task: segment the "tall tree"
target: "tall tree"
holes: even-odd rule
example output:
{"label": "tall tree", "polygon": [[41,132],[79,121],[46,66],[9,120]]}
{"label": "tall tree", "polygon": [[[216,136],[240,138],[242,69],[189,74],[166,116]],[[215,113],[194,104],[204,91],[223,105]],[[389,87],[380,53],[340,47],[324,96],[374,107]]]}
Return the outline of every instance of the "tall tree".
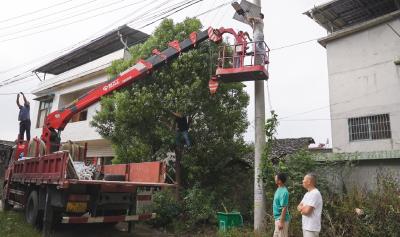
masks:
{"label": "tall tree", "polygon": [[[242,135],[245,131],[248,125],[246,118],[246,107],[249,101],[249,97],[245,91],[242,83],[221,84],[216,95],[211,96],[208,87],[208,82],[211,75],[215,70],[218,46],[209,42],[204,42],[196,49],[183,54],[177,59],[155,72],[151,76],[136,83],[101,100],[102,110],[97,113],[92,124],[102,136],[111,141],[117,157],[117,162],[134,162],[156,160],[166,154],[171,148],[175,141],[175,130],[170,126],[174,119],[170,112],[180,112],[190,117],[192,121],[189,131],[193,145],[190,150],[183,152],[182,162],[185,184],[189,186],[195,183],[206,186],[212,184],[224,173],[224,167],[244,154],[245,146]],[[191,32],[201,30],[202,26],[199,20],[187,17],[183,22],[175,24],[169,19],[163,21],[156,29],[153,34],[146,42],[134,46],[129,49],[133,57],[128,61],[119,60],[114,62],[108,71],[111,76],[115,76],[133,64],[140,58],[147,58],[156,47],[161,51],[167,47],[168,42],[176,39],[180,41],[188,37]]]}

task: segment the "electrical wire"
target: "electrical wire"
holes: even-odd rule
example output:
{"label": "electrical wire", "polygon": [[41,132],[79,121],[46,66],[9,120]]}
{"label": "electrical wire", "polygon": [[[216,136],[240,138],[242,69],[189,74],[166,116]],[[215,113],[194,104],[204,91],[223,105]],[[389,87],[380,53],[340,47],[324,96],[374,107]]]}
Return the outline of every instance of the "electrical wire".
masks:
{"label": "electrical wire", "polygon": [[274,111],[273,110],[271,98],[271,94],[269,88],[269,82],[267,79],[266,84],[267,91],[268,103],[270,112]]}
{"label": "electrical wire", "polygon": [[203,0],[198,0],[190,4],[183,8],[175,8],[178,10],[173,9],[174,11],[173,12],[162,17],[143,26],[140,28],[143,28],[152,24],[154,24],[154,23],[164,19],[170,16],[187,8],[200,2],[205,1]]}
{"label": "electrical wire", "polygon": [[19,18],[29,15],[30,15],[46,10],[62,5],[72,1],[73,0],[68,0],[66,1],[52,5],[51,6],[40,9],[30,12],[26,13],[16,16],[3,20],[0,21],[0,23],[1,23],[13,20]]}
{"label": "electrical wire", "polygon": [[[92,9],[87,9],[83,12],[81,12],[77,14],[71,16],[69,15],[66,17],[59,19],[56,21],[46,23],[39,25],[34,26],[24,29],[4,35],[0,35],[0,38],[8,37],[8,36],[20,33],[27,31],[32,30],[46,26],[62,22],[62,21],[69,20],[72,18],[78,17],[79,16],[88,14],[88,12],[93,13],[93,12],[101,9],[110,7],[110,6],[124,2],[125,0],[121,0],[116,2],[110,3],[106,5]],[[141,0],[143,1],[139,2],[125,6],[121,7],[123,8],[134,5],[139,4],[141,4],[150,0]],[[90,2],[96,1],[98,0],[93,0]]]}
{"label": "electrical wire", "polygon": [[209,13],[218,9],[227,5],[231,3],[231,1],[229,1],[224,3],[220,5],[218,5],[218,6],[211,9],[205,11],[199,14],[194,16],[195,18],[196,16],[196,18]]}
{"label": "electrical wire", "polygon": [[283,46],[282,46],[275,48],[273,48],[269,51],[275,51],[288,48],[304,44],[312,42],[317,40],[321,37],[317,38],[316,38],[308,40],[295,43]]}
{"label": "electrical wire", "polygon": [[[194,0],[196,1],[191,0],[192,3],[188,5],[183,8],[176,8],[171,10],[176,10],[171,13],[166,15],[165,16],[160,18],[141,27],[142,28],[143,28],[163,19],[174,14],[199,2],[203,1],[205,0]],[[32,76],[32,74],[25,76],[21,78],[15,78],[22,75],[25,73],[21,73],[21,74],[12,77],[3,81],[2,80],[3,84],[0,84],[0,88],[17,82],[23,80],[24,80]],[[225,3],[220,5],[212,9],[210,9],[201,13],[193,17],[197,17],[211,12],[220,8],[221,7],[226,5],[230,3],[228,2]],[[147,40],[147,38],[146,38],[141,41]]]}
{"label": "electrical wire", "polygon": [[[38,62],[38,60],[44,59],[50,57],[51,57],[56,54],[62,54],[62,53],[72,49],[81,44],[91,39],[96,38],[96,36],[103,32],[108,30],[112,27],[118,22],[129,17],[133,13],[129,13],[121,18],[98,31],[86,38],[74,44],[60,50],[54,51],[50,53],[33,59],[27,62],[22,63],[13,67],[7,69],[3,71],[0,71],[0,75],[14,70],[22,66],[25,66],[33,63],[34,62]],[[30,69],[29,69],[23,73],[30,72],[36,68],[34,67]],[[156,7],[147,11],[146,14],[153,10],[153,9],[157,9],[159,6]],[[164,3],[169,1],[170,0],[166,0]],[[152,6],[150,5],[152,4],[148,5],[146,6]],[[146,1],[148,0],[143,0]]]}
{"label": "electrical wire", "polygon": [[[7,93],[0,93],[0,95],[11,95],[18,94],[21,92],[11,92]],[[25,94],[31,94],[33,93],[26,92],[22,92]]]}
{"label": "electrical wire", "polygon": [[17,39],[26,37],[27,36],[35,35],[41,33],[49,31],[74,24],[94,18],[101,15],[102,16],[122,9],[126,9],[128,7],[139,4],[137,3],[132,3],[127,5],[114,9],[99,13],[92,16],[87,17],[82,19],[76,20],[71,22],[56,26],[52,27],[42,30],[25,34],[10,38],[4,40],[0,40],[0,43],[2,43]]}
{"label": "electrical wire", "polygon": [[[16,27],[22,25],[26,25],[26,23],[30,23],[46,18],[50,16],[56,15],[60,13],[64,13],[67,11],[87,5],[97,1],[99,0],[92,0],[88,2],[87,2],[65,9],[46,15],[32,19],[29,19],[25,21],[15,24],[3,27],[0,27],[0,30],[3,30]],[[37,26],[33,26],[34,29]],[[31,28],[30,26],[28,29]],[[89,10],[91,9],[86,9]],[[86,12],[87,14],[87,11]]]}
{"label": "electrical wire", "polygon": [[[59,54],[67,51],[70,50],[76,46],[92,38],[99,33],[107,29],[123,19],[127,17],[125,15],[124,17],[118,20],[101,30],[92,35],[86,39],[75,44],[69,47],[65,48],[64,49],[55,51],[40,57],[38,57],[30,61],[22,63],[22,64],[16,66],[0,72],[0,74],[6,73],[10,71],[12,71],[20,67],[20,66],[24,66],[33,62],[37,62],[37,61],[51,56],[55,54]],[[229,4],[230,4],[230,1],[227,2],[222,4],[212,9],[210,9],[194,16],[195,17],[199,17],[203,15],[207,14],[220,8]],[[129,24],[139,19],[145,14],[147,14],[153,10],[154,9],[150,9],[150,10],[135,18],[126,24]],[[29,73],[36,68],[34,67],[23,72],[24,74]],[[156,10],[157,9],[164,4],[169,1],[167,0],[156,7]],[[6,81],[8,80],[4,80],[2,81]],[[20,76],[20,73],[19,75],[16,76]]]}
{"label": "electrical wire", "polygon": [[[174,4],[163,9],[159,9],[158,11],[154,11],[153,14],[146,17],[143,17],[137,21],[136,22],[136,23],[148,21],[153,19],[164,15],[171,11],[171,9],[178,7],[182,7],[195,1],[195,0],[186,0]],[[130,24],[130,22],[126,23],[129,24]]]}
{"label": "electrical wire", "polygon": [[[89,39],[94,37],[94,35],[92,35],[92,36],[84,40],[77,43],[70,47],[64,49],[60,51],[53,52],[42,57],[39,57],[31,61],[32,62],[37,62],[38,59],[46,58],[48,56],[52,55],[56,53],[61,53],[71,49]],[[10,78],[2,81],[3,83],[3,85],[0,85],[0,87],[3,86],[4,86],[4,82],[14,79],[25,74],[30,73],[27,77],[21,78],[21,80],[23,80],[31,76],[31,75],[31,71],[35,69],[35,67],[33,67],[26,71]],[[18,67],[14,67],[12,68],[7,70],[0,73],[4,73],[12,70]],[[149,12],[153,9],[151,9],[146,12],[147,13]],[[101,30],[101,31],[105,30],[107,27]],[[100,32],[96,32],[95,34],[99,33]],[[109,25],[112,26],[113,24]],[[22,64],[25,65],[27,64]],[[166,0],[165,2],[167,2]],[[17,81],[19,81],[18,79]],[[8,82],[7,84],[9,84]]]}

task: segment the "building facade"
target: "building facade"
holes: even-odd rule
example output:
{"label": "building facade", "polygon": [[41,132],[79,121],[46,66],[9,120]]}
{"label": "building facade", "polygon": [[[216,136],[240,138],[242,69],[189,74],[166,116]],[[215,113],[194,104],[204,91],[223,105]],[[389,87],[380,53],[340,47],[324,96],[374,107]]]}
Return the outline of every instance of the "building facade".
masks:
{"label": "building facade", "polygon": [[[332,187],[340,191],[349,190],[355,187],[369,189],[375,189],[383,178],[391,177],[395,180],[400,180],[400,13],[400,0],[383,0],[379,1],[361,0],[335,0],[309,10],[305,14],[327,30],[328,35],[318,40],[321,45],[326,48],[327,56],[333,153],[321,154],[316,156],[322,163],[326,160],[337,161],[337,166],[327,165],[326,169],[320,170],[320,174],[329,180]],[[348,161],[352,162],[352,166],[345,165]]]}
{"label": "building facade", "polygon": [[385,0],[378,3],[368,3],[368,1],[338,0],[315,8],[306,13],[329,32],[328,36],[319,40],[320,44],[326,48],[328,66],[329,90],[332,136],[333,152],[362,152],[400,150],[400,22],[400,12],[395,0]]}
{"label": "building facade", "polygon": [[[121,59],[130,56],[125,47],[135,44],[148,37],[148,35],[126,26],[122,26],[68,53],[61,56],[35,70],[37,73],[48,74],[53,74],[53,78],[43,80],[36,89],[32,92],[36,97],[32,112],[32,132],[33,136],[40,136],[45,118],[50,113],[68,106],[71,103],[85,93],[110,79],[106,71],[114,60]],[[100,101],[74,115],[61,133],[61,142],[71,141],[79,143],[82,145],[87,144],[87,157],[97,158],[102,157],[113,157],[114,155],[110,142],[102,138],[90,124],[96,112],[101,109]]]}

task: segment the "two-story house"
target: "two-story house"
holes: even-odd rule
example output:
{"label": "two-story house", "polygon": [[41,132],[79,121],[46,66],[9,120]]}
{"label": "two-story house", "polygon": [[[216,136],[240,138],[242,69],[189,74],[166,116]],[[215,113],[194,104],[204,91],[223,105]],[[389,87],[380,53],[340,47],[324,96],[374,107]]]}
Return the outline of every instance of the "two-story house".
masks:
{"label": "two-story house", "polygon": [[331,119],[333,157],[339,155],[350,159],[355,158],[360,162],[345,176],[346,182],[354,182],[360,185],[374,186],[377,177],[384,173],[400,178],[400,36],[400,0],[334,0],[309,10],[304,13],[328,31],[328,35],[318,40],[321,45],[326,48],[328,69],[330,109]]}
{"label": "two-story house", "polygon": [[400,31],[400,1],[392,0],[371,1],[367,0],[336,0],[314,8],[305,13],[329,32],[328,36],[319,39],[319,43],[326,48],[328,65],[329,90],[333,151],[338,152],[352,152],[400,150]]}
{"label": "two-story house", "polygon": [[[148,35],[144,33],[131,28],[125,25],[107,33],[61,56],[34,70],[44,79],[33,92],[36,97],[32,112],[32,134],[35,136],[40,136],[45,117],[51,112],[63,108],[96,86],[110,79],[106,71],[113,60],[129,57],[128,47],[147,39]],[[114,155],[111,144],[100,136],[90,124],[93,117],[100,108],[100,103],[98,102],[82,111],[74,115],[64,130],[61,134],[61,140],[64,142],[70,140],[82,144],[87,143],[88,148],[87,153],[88,157],[113,157]],[[49,74],[53,75],[51,79],[47,79]]]}

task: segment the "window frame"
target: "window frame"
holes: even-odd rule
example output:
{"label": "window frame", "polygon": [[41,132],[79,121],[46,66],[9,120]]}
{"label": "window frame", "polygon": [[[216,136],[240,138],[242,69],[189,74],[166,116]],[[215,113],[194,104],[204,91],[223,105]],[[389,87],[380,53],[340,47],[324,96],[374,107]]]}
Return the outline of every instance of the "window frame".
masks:
{"label": "window frame", "polygon": [[[38,111],[36,124],[36,128],[42,128],[44,124],[45,120],[45,119],[51,111],[53,104],[53,99],[48,99],[46,100],[39,100],[39,106]],[[44,112],[44,116],[42,113]],[[43,115],[43,117],[41,116]],[[43,118],[43,120],[41,119]]]}
{"label": "window frame", "polygon": [[390,139],[392,138],[391,126],[390,121],[390,114],[386,113],[387,114],[382,114],[366,116],[348,118],[347,122],[348,124],[348,136],[350,142],[379,140]]}

